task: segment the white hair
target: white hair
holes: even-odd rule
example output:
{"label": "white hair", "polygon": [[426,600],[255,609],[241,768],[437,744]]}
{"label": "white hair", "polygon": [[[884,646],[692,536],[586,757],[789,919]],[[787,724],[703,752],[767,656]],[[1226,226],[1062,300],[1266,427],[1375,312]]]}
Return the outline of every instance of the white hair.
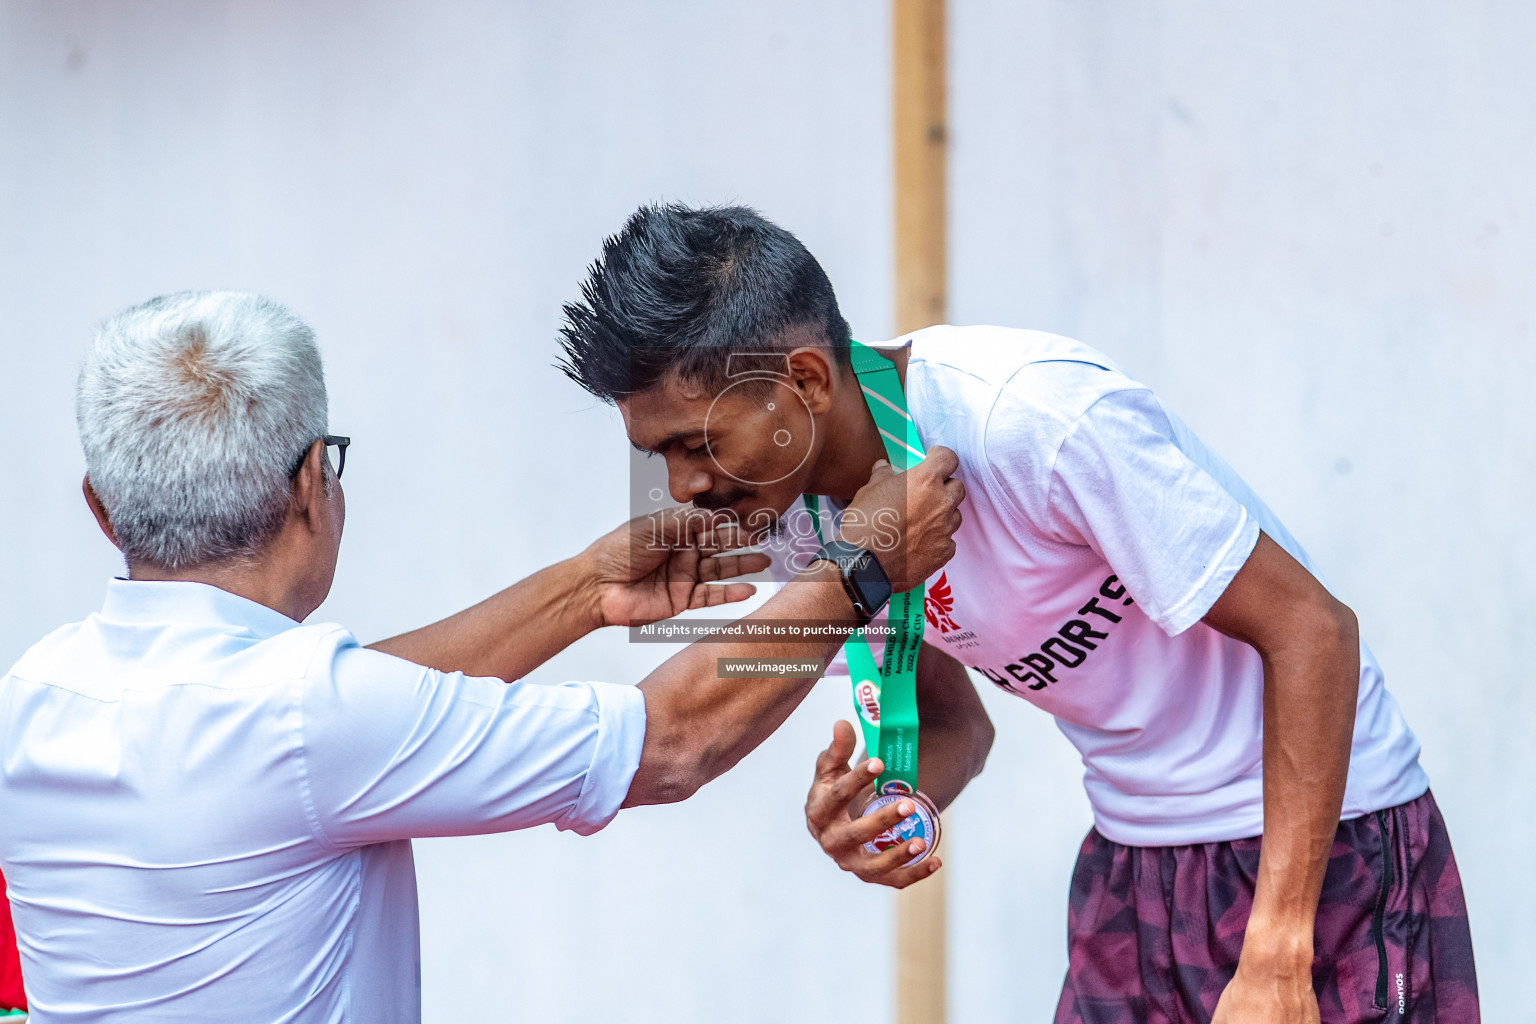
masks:
{"label": "white hair", "polygon": [[90,483],[105,507],[119,547],[127,558],[173,569],[255,554],[279,532],[287,512],[292,472],[310,445],[327,432],[328,404],[322,365],[312,329],[282,305],[258,294],[227,292],[182,292],[159,297],[121,312],[103,323],[85,360],[77,387],[77,419]]}

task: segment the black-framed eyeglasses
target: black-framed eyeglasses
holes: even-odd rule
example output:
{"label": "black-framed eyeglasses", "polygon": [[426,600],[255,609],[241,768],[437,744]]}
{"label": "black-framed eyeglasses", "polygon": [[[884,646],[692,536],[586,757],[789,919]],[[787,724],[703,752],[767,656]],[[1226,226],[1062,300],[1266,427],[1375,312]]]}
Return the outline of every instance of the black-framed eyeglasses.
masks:
{"label": "black-framed eyeglasses", "polygon": [[[324,435],[320,439],[326,447],[337,447],[339,452],[336,468],[336,478],[340,479],[344,471],[347,450],[351,442],[350,437],[337,435]],[[290,472],[290,478],[296,476],[302,467],[308,451],[307,445],[305,451],[301,454]]]}

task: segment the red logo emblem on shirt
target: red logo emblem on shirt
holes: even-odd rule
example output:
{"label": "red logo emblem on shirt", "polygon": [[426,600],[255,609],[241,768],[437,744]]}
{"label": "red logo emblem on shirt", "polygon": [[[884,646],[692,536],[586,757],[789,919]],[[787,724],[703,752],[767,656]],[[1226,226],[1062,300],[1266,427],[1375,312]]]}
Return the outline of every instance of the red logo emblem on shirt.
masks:
{"label": "red logo emblem on shirt", "polygon": [[937,583],[927,591],[925,598],[925,616],[929,624],[945,633],[955,632],[961,628],[952,617],[954,602],[952,591],[947,581],[947,574],[941,573]]}

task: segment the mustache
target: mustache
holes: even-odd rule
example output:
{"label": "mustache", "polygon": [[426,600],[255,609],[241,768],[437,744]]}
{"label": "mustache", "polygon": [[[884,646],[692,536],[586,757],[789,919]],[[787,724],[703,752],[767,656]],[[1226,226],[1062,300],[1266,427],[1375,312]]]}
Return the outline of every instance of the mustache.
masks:
{"label": "mustache", "polygon": [[724,509],[745,498],[752,497],[754,492],[739,487],[720,492],[708,492],[694,496],[692,503],[695,507],[703,510],[714,511]]}

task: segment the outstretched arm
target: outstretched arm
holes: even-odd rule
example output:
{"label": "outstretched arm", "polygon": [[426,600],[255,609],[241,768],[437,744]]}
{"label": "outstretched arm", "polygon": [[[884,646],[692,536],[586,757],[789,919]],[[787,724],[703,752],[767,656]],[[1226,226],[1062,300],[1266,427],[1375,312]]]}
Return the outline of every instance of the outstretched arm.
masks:
{"label": "outstretched arm", "polygon": [[[774,642],[696,643],[674,656],[639,684],[646,701],[646,732],[641,762],[623,806],[673,802],[685,799],[707,782],[730,768],[775,731],[809,692],[840,643],[839,635],[807,643]],[[822,561],[800,575],[743,622],[797,620],[851,627],[856,624],[854,609],[842,587],[835,566]],[[804,659],[806,668],[787,677],[726,678],[717,670],[719,658]]]}
{"label": "outstretched arm", "polygon": [[737,527],[713,523],[686,510],[671,510],[632,520],[603,537],[580,554],[542,570],[470,608],[431,625],[370,645],[374,649],[441,671],[513,680],[520,678],[581,637],[603,625],[636,625],[670,617],[684,610],[741,601],[754,594],[754,585],[717,582],[764,569],[769,559],[763,554],[728,554],[743,542]]}
{"label": "outstretched arm", "polygon": [[1254,901],[1235,977],[1221,996],[1212,1024],[1315,1024],[1320,1017],[1312,982],[1315,917],[1328,858],[1338,826],[1349,763],[1360,671],[1358,630],[1355,615],[1266,534],[1261,534],[1252,555],[1203,620],[1214,629],[1254,646],[1263,661],[1263,778],[1264,830]]}

